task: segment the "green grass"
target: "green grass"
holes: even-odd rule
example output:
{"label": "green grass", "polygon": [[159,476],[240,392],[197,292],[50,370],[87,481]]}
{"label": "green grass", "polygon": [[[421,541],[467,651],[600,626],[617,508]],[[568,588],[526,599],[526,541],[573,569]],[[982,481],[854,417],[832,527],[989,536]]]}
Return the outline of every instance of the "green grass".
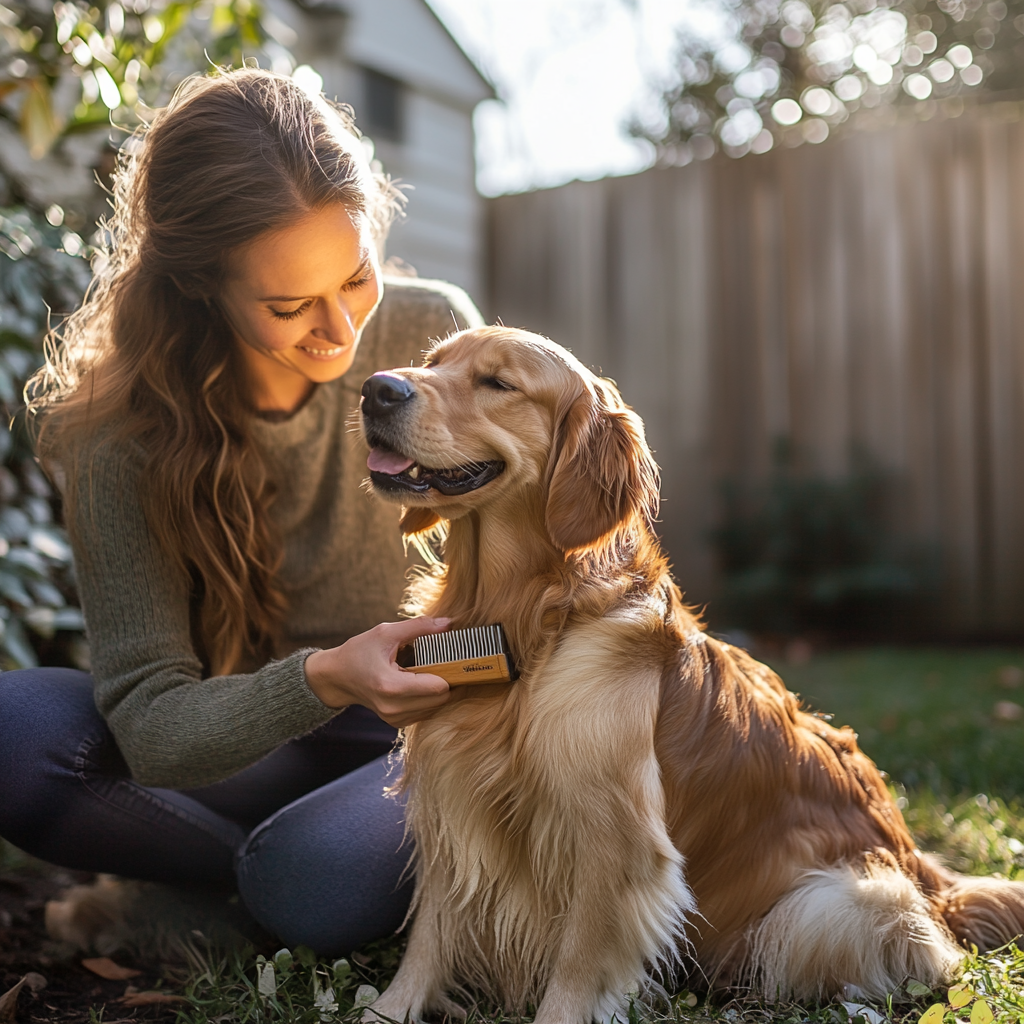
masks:
{"label": "green grass", "polygon": [[[801,666],[777,665],[783,679],[815,709],[833,713],[835,724],[849,724],[859,733],[861,745],[892,778],[893,791],[919,844],[960,871],[1024,879],[1024,721],[1004,721],[992,711],[1001,700],[1024,704],[1023,684],[1024,669],[1024,652],[1017,650],[936,650],[868,649],[820,656]],[[259,955],[249,947],[223,953],[191,943],[184,966],[169,970],[167,983],[190,998],[178,1012],[178,1024],[316,1024],[359,1020],[361,1004],[386,986],[398,964],[403,942],[397,940],[369,946],[343,961],[319,961],[306,949]],[[914,1024],[928,1011],[924,1024],[988,1023],[988,1011],[996,1024],[1024,1021],[1024,953],[1014,947],[966,960],[957,1007],[950,1004],[949,993],[912,988],[875,1010],[891,1020]],[[727,1024],[846,1024],[852,1015],[845,1005],[768,1007],[741,1001],[708,1003],[687,991],[676,994],[669,1005],[631,1014],[624,1024],[717,1021]],[[470,1014],[471,1022],[501,1021],[501,1014],[484,1010]],[[5,856],[0,842],[0,868]]]}
{"label": "green grass", "polygon": [[982,793],[1004,797],[1024,796],[1024,711],[1017,721],[1003,721],[994,712],[998,703],[1024,704],[1024,651],[1004,649],[955,650],[876,648],[818,656],[804,666],[774,665],[788,686],[817,710],[834,714],[833,725],[848,724],[858,732],[860,745],[893,780],[911,789],[927,788],[939,794]]}

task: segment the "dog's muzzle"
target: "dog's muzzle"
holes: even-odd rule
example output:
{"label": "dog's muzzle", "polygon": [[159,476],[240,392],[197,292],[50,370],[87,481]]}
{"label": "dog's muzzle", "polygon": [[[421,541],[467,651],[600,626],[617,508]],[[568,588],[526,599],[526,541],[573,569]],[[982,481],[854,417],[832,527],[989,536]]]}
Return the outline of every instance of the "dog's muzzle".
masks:
{"label": "dog's muzzle", "polygon": [[411,408],[416,398],[416,390],[410,382],[394,374],[379,372],[370,377],[363,383],[361,409],[366,439],[371,448],[368,464],[372,486],[384,492],[406,492],[425,494],[432,489],[445,496],[458,496],[477,489],[502,474],[506,463],[496,460],[476,462],[454,467],[429,468],[402,454],[402,413]]}

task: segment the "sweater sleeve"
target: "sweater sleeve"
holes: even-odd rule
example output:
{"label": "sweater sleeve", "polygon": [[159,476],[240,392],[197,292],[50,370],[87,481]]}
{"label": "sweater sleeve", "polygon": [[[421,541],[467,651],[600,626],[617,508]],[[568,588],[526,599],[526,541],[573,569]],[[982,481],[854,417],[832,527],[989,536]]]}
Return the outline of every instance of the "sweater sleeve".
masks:
{"label": "sweater sleeve", "polygon": [[189,584],[150,532],[139,499],[140,458],[100,445],[80,472],[73,534],[76,570],[89,639],[97,707],[106,719],[135,780],[145,785],[187,789],[219,781],[254,763],[281,744],[331,719],[338,711],[323,705],[309,689],[303,669],[308,649],[270,663],[254,673],[205,678],[191,640]]}

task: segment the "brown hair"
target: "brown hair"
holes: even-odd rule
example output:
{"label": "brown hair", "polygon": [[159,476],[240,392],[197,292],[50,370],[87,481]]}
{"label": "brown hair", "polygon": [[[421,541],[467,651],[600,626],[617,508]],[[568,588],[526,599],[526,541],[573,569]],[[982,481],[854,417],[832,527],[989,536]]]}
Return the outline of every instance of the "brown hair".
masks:
{"label": "brown hair", "polygon": [[285,599],[276,579],[281,547],[266,512],[274,493],[258,449],[250,436],[252,389],[230,329],[215,303],[229,253],[259,236],[337,201],[365,216],[381,240],[401,198],[387,180],[371,172],[348,109],[306,94],[291,79],[258,69],[244,68],[185,79],[164,111],[124,146],[114,184],[113,216],[104,226],[110,246],[94,263],[95,278],[83,306],[49,340],[47,361],[27,389],[42,458],[66,473],[67,519],[74,535],[76,483],[87,468],[88,441],[139,442],[146,453],[139,491],[149,528],[191,583],[198,603],[197,647],[214,675],[233,670],[245,652],[264,653],[284,614]]}

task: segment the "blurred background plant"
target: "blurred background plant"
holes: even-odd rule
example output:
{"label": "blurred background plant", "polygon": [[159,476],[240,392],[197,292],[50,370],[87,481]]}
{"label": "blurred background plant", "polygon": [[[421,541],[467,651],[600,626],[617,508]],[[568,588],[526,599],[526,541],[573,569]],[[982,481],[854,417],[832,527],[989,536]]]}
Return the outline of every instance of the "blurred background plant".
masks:
{"label": "blurred background plant", "polygon": [[801,0],[729,0],[733,41],[714,47],[692,34],[681,37],[674,79],[661,95],[660,117],[632,124],[632,133],[655,144],[660,164],[672,165],[706,157],[720,148],[732,156],[765,152],[776,143],[821,142],[849,121],[891,117],[898,107],[915,106],[921,116],[933,116],[936,100],[957,106],[976,98],[1019,99],[1024,93],[1024,2],[1017,0]]}
{"label": "blurred background plant", "polygon": [[21,413],[24,382],[41,362],[44,335],[79,304],[91,278],[90,259],[99,258],[93,227],[106,206],[105,189],[120,145],[170,94],[185,75],[218,64],[239,64],[248,57],[289,72],[293,64],[280,38],[288,38],[284,27],[250,0],[186,0],[83,3],[22,0],[9,6],[0,5],[0,400],[5,418],[0,428],[0,669],[38,664],[89,666],[81,612],[76,606],[70,548],[60,521],[59,498],[33,458]]}
{"label": "blurred background plant", "polygon": [[865,459],[853,460],[855,469],[847,476],[830,478],[799,470],[791,444],[778,441],[772,471],[764,481],[730,480],[723,487],[723,518],[711,538],[724,580],[716,614],[720,620],[745,630],[791,635],[817,631],[848,639],[892,629],[898,620],[901,635],[914,634],[912,617],[927,618],[926,596],[931,574],[926,556],[901,548],[889,527],[887,512],[893,484]]}

